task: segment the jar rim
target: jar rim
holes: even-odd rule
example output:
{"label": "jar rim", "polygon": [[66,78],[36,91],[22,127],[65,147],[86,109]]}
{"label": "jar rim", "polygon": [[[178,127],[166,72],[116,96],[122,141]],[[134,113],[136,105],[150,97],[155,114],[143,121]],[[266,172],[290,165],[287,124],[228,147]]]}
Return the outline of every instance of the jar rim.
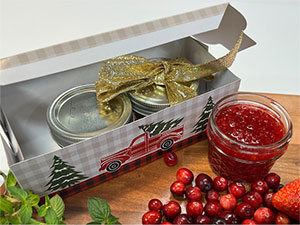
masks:
{"label": "jar rim", "polygon": [[[271,149],[271,148],[280,146],[284,145],[290,141],[292,136],[293,130],[293,126],[291,118],[289,114],[285,108],[279,103],[271,98],[263,95],[249,92],[236,92],[238,93],[231,94],[224,97],[219,100],[215,105],[211,113],[210,118],[212,124],[217,131],[225,140],[237,145],[238,145],[246,149],[248,148],[255,149]],[[221,104],[225,103],[226,99],[229,99],[235,96],[250,96],[257,97],[265,99],[269,101],[274,105],[275,105],[277,109],[281,111],[281,112],[284,116],[287,122],[287,128],[285,134],[279,141],[266,145],[251,145],[242,143],[235,140],[231,138],[221,131],[215,121],[216,111]],[[252,101],[254,100],[248,102],[258,103],[254,101]],[[236,99],[238,100],[236,101],[240,100],[242,99]]]}

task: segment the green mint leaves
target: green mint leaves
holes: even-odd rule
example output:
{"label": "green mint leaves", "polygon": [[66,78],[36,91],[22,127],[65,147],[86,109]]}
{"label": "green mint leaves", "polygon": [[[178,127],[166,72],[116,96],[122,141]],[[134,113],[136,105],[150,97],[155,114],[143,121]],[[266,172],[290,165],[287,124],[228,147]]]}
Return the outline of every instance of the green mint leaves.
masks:
{"label": "green mint leaves", "polygon": [[89,198],[88,201],[88,209],[91,217],[94,221],[87,224],[120,224],[118,220],[120,219],[111,215],[111,211],[110,207],[106,201],[102,199],[98,198]]}
{"label": "green mint leaves", "polygon": [[[0,197],[0,224],[63,224],[63,215],[65,208],[64,202],[59,195],[56,195],[50,199],[48,196],[45,196],[45,204],[40,206],[38,205],[40,201],[40,197],[37,195],[32,193],[30,190],[26,191],[21,188],[17,186],[17,182],[15,178],[10,171],[7,176],[3,176],[3,173],[1,173],[5,180],[6,191],[7,190],[6,194]],[[39,221],[34,218],[34,214],[36,214],[43,219]]]}

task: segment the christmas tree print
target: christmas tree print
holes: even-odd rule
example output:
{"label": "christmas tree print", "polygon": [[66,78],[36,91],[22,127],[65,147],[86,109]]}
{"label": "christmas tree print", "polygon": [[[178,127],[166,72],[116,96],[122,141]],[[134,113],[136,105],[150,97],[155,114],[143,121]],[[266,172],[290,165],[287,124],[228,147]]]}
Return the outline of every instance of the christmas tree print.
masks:
{"label": "christmas tree print", "polygon": [[180,123],[184,118],[180,118],[173,120],[173,119],[166,122],[162,121],[155,123],[148,124],[146,125],[142,125],[138,127],[144,131],[144,132],[148,132],[150,137],[154,136],[163,132],[171,129],[179,125]]}
{"label": "christmas tree print", "polygon": [[63,189],[69,187],[70,187],[79,182],[82,180],[87,178],[80,172],[75,171],[73,166],[68,165],[68,163],[62,160],[57,156],[55,155],[53,159],[53,163],[51,167],[52,171],[49,177],[52,177],[50,181],[48,182],[46,186],[49,186],[47,190],[50,191],[55,191],[59,189]]}
{"label": "christmas tree print", "polygon": [[206,104],[202,113],[200,116],[200,118],[196,124],[195,123],[194,128],[192,132],[196,133],[201,132],[206,130],[206,128],[209,116],[213,108],[214,104],[212,97],[210,96],[207,103]]}

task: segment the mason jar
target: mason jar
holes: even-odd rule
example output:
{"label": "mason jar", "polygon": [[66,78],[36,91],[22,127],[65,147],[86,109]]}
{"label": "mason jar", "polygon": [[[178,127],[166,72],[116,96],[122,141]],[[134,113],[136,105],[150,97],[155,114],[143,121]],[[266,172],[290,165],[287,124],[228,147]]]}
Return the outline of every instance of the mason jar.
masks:
{"label": "mason jar", "polygon": [[231,180],[238,181],[252,182],[267,175],[274,164],[286,151],[292,136],[293,130],[292,121],[286,109],[277,102],[270,98],[261,95],[249,93],[236,93],[223,98],[215,105],[209,118],[207,127],[208,145],[208,158],[211,169],[217,174],[225,177]]}
{"label": "mason jar", "polygon": [[130,100],[126,94],[122,94],[112,100],[107,104],[102,106],[99,111],[96,96],[96,91],[93,84],[86,84],[68,90],[58,96],[49,106],[47,112],[47,121],[51,134],[53,138],[59,146],[63,147],[104,133],[128,123],[132,121],[132,109]]}

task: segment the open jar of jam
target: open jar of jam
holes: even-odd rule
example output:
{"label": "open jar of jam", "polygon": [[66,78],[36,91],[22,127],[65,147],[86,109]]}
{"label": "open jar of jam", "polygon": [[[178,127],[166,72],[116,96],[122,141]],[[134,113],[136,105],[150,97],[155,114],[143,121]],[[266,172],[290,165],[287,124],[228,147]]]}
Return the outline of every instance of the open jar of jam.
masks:
{"label": "open jar of jam", "polygon": [[219,101],[214,107],[210,116],[207,127],[208,145],[208,157],[210,166],[215,173],[231,180],[250,182],[263,177],[267,174],[274,164],[276,160],[284,154],[292,137],[292,122],[288,113],[279,103],[267,97],[261,95],[249,93],[237,93],[225,97]]}

